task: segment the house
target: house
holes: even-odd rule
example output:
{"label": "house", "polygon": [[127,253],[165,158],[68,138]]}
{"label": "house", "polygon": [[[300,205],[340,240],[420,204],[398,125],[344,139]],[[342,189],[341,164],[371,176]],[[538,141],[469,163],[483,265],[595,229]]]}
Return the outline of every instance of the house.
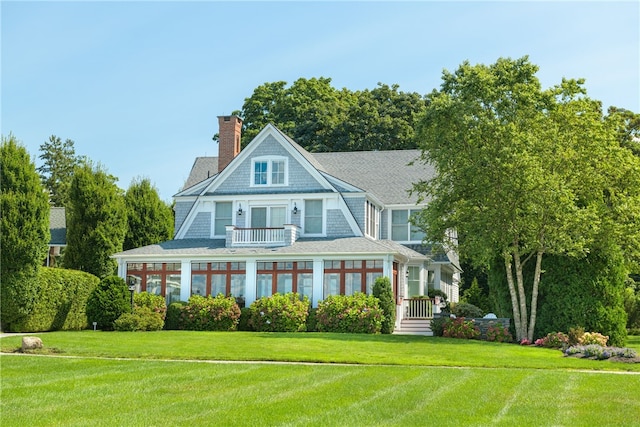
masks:
{"label": "house", "polygon": [[434,307],[426,296],[429,288],[440,289],[448,295],[449,301],[457,301],[460,269],[454,254],[435,250],[423,242],[424,235],[410,224],[409,217],[420,208],[408,191],[413,183],[434,173],[433,169],[419,162],[411,163],[421,153],[417,150],[323,153],[310,153],[274,126],[269,124],[241,151],[240,143],[242,120],[235,116],[220,116],[219,121],[219,157],[197,157],[183,190],[175,195],[175,235],[173,240],[118,253],[113,256],[118,262],[118,274],[139,290],[165,295],[167,303],[187,299],[192,295],[232,295],[242,304],[248,306],[256,299],[276,293],[296,292],[309,298],[314,307],[329,295],[362,292],[370,293],[376,277],[386,276],[391,279],[397,304],[397,330],[408,329],[407,320],[412,317],[424,320],[430,317]]}
{"label": "house", "polygon": [[49,248],[46,259],[44,261],[44,266],[55,267],[57,259],[61,254],[63,248],[67,246],[66,237],[66,211],[64,207],[51,207],[49,217],[50,241],[48,245]]}

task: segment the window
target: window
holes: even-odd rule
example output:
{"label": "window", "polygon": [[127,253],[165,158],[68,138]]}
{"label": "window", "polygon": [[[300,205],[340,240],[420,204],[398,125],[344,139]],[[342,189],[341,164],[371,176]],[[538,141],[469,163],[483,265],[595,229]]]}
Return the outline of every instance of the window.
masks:
{"label": "window", "polygon": [[381,277],[383,272],[383,260],[348,260],[346,261],[325,261],[324,270],[324,298],[330,295],[351,295],[357,292],[361,292],[371,294],[373,285],[377,277]]}
{"label": "window", "polygon": [[136,283],[136,288],[138,292],[145,291],[152,294],[161,295],[165,297],[167,305],[180,300],[181,274],[181,263],[127,263],[127,282],[133,278]]}
{"label": "window", "polygon": [[245,288],[246,280],[246,264],[243,262],[206,262],[202,263],[192,263],[192,280],[191,294],[205,296],[209,295],[216,296],[220,294],[227,296],[233,296],[241,307],[244,305]]}
{"label": "window", "polygon": [[232,202],[216,202],[215,207],[214,234],[214,235],[219,236],[224,236],[226,233],[226,225],[233,225],[232,218]]}
{"label": "window", "polygon": [[423,293],[420,284],[420,267],[410,266],[408,269],[408,296],[411,298],[423,295]]}
{"label": "window", "polygon": [[305,200],[304,217],[304,234],[322,234],[323,230],[323,209],[322,200]]}
{"label": "window", "polygon": [[283,227],[286,221],[286,207],[282,206],[274,206],[270,207],[251,207],[251,218],[250,220],[251,228],[281,227]]}
{"label": "window", "polygon": [[309,261],[281,261],[277,262],[257,262],[257,298],[259,298],[277,293],[283,294],[293,292],[297,293],[301,296],[307,296],[310,300],[312,296],[313,262]]}
{"label": "window", "polygon": [[286,185],[287,181],[287,164],[286,159],[264,159],[260,158],[258,159],[254,159],[252,173],[252,186],[267,186],[274,185],[279,186]]}
{"label": "window", "polygon": [[379,222],[380,212],[378,208],[371,202],[367,201],[365,208],[365,233],[376,240],[379,236]]}
{"label": "window", "polygon": [[393,210],[391,216],[391,238],[395,241],[422,241],[425,236],[424,232],[410,223],[410,216],[417,215],[420,210]]}

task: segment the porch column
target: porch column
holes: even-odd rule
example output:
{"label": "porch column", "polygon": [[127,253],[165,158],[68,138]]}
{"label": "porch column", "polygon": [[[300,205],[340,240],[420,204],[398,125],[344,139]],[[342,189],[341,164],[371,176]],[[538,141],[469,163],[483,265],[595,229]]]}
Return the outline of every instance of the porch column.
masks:
{"label": "porch column", "polygon": [[321,257],[320,259],[313,259],[313,277],[312,300],[312,307],[317,308],[318,304],[323,298],[323,292],[324,270],[324,261]]}
{"label": "porch column", "polygon": [[180,301],[188,301],[191,295],[191,260],[181,260],[181,270],[180,293]]}
{"label": "porch column", "polygon": [[245,307],[249,307],[251,303],[255,301],[257,296],[256,282],[257,276],[257,263],[255,259],[247,259],[246,262],[245,297]]}

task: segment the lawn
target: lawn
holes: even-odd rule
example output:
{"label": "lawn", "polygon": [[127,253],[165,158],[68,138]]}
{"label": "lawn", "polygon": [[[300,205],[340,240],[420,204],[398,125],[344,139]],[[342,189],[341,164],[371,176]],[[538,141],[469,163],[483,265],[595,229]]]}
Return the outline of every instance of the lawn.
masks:
{"label": "lawn", "polygon": [[[424,337],[323,334],[275,334],[184,332],[126,333],[85,331],[39,334],[48,349],[64,357],[52,357],[3,354],[0,360],[2,379],[1,426],[46,425],[85,426],[222,425],[237,426],[306,425],[329,426],[391,425],[442,426],[637,425],[640,412],[640,365],[564,358],[560,351],[503,344]],[[7,337],[0,340],[4,353],[18,347],[21,337]],[[640,351],[640,337],[633,337],[627,345]],[[231,363],[212,363],[211,360],[240,361]],[[282,363],[254,363],[271,359]],[[287,361],[314,362],[301,364]]]}

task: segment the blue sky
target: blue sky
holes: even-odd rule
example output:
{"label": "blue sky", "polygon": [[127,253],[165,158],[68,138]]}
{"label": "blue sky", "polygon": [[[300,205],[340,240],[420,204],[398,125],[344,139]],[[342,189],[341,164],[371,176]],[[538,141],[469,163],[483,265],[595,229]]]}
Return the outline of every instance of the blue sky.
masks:
{"label": "blue sky", "polygon": [[1,0],[1,131],[6,137],[10,132],[23,142],[39,167],[39,147],[51,135],[74,140],[76,152],[102,164],[125,190],[134,177],[150,178],[166,202],[183,186],[196,156],[217,155],[217,144],[210,139],[217,131],[217,117],[240,109],[256,87],[267,82],[284,81],[289,85],[299,78],[328,77],[337,89],[361,90],[375,88],[378,83],[398,84],[401,91],[425,94],[440,86],[443,69],[453,71],[463,62],[491,64],[501,57],[517,58],[527,55],[540,69],[538,76],[545,88],[560,83],[562,78],[585,78],[589,96],[602,101],[605,108],[612,105],[640,112],[640,3],[636,1],[618,2],[458,2],[415,1],[411,2],[224,2],[220,1],[164,2],[141,1],[123,2],[38,2]]}

